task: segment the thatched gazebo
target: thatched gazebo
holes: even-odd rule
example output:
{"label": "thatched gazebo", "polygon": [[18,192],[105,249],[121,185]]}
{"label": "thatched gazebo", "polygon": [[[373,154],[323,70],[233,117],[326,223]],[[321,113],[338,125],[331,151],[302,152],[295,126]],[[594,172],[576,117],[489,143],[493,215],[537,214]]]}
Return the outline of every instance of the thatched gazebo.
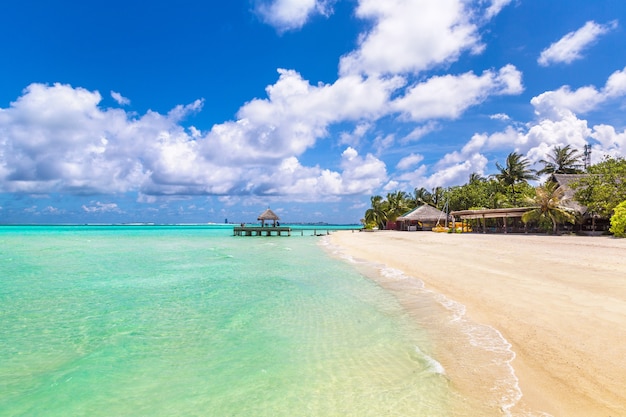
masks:
{"label": "thatched gazebo", "polygon": [[265,221],[273,221],[273,227],[276,227],[276,224],[279,219],[280,221],[280,218],[269,208],[263,212],[263,213],[256,219],[261,221],[262,225],[262,227],[265,227]]}
{"label": "thatched gazebo", "polygon": [[[424,204],[405,214],[397,218],[396,221],[398,230],[410,231],[417,230],[429,230],[436,226],[438,222],[442,224],[446,222],[446,213],[434,207],[427,204]],[[453,217],[448,215],[448,220],[449,222],[453,221]]]}

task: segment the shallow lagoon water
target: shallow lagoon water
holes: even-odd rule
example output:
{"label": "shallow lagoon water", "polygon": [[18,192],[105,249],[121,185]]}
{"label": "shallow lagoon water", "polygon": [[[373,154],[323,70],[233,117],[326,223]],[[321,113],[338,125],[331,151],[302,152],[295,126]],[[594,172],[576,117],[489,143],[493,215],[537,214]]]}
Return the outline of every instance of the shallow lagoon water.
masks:
{"label": "shallow lagoon water", "polygon": [[108,416],[112,415],[179,416],[450,416],[451,405],[459,400],[439,363],[431,357],[432,347],[427,335],[405,311],[396,298],[342,260],[331,257],[319,244],[319,237],[301,236],[264,238],[231,236],[231,229],[208,227],[160,227],[156,226],[24,227],[0,227],[0,416]]}

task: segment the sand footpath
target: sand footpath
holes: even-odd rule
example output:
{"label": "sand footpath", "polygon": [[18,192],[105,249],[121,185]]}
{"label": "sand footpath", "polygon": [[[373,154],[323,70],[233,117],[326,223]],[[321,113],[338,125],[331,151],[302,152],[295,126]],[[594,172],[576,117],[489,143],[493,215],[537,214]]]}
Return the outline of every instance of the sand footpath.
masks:
{"label": "sand footpath", "polygon": [[512,362],[523,396],[518,405],[511,410],[513,415],[524,415],[524,410],[541,411],[556,417],[626,416],[626,240],[606,237],[456,234],[444,234],[429,232],[407,232],[379,231],[375,232],[335,232],[330,237],[330,243],[354,258],[386,265],[423,281],[426,287],[466,306],[466,316],[475,322],[488,325],[498,330],[511,345],[516,357]]}

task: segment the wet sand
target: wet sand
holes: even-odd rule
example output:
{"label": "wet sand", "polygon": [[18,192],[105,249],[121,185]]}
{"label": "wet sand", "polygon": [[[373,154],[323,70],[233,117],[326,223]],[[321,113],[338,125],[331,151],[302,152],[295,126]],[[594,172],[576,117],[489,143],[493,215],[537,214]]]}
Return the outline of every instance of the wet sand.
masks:
{"label": "wet sand", "polygon": [[[330,243],[355,259],[382,264],[423,281],[426,288],[464,305],[467,319],[495,328],[510,344],[516,358],[511,362],[523,397],[509,410],[512,415],[539,415],[546,413],[555,417],[626,416],[626,240],[607,237],[457,234],[444,234],[429,232],[408,232],[378,231],[357,233],[337,232],[330,236]],[[463,369],[450,355],[446,361],[447,371],[455,387],[480,400],[480,369]]]}

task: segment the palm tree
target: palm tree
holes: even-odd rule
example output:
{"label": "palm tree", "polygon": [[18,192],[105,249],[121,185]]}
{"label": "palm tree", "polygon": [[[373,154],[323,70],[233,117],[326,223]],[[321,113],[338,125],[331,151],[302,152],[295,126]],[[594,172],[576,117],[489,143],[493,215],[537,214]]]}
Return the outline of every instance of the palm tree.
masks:
{"label": "palm tree", "polygon": [[548,160],[539,160],[540,163],[544,164],[544,167],[536,173],[541,174],[575,174],[583,172],[578,168],[581,166],[580,161],[581,155],[579,151],[571,148],[571,144],[564,147],[556,146],[554,147],[551,155],[548,155]]}
{"label": "palm tree", "polygon": [[409,210],[409,205],[408,194],[403,191],[395,191],[397,192],[387,194],[386,215],[387,220],[394,221],[400,216]]}
{"label": "palm tree", "polygon": [[548,182],[543,186],[537,187],[535,191],[536,195],[533,197],[526,197],[525,201],[534,207],[533,210],[527,212],[522,216],[522,220],[525,224],[533,220],[539,220],[543,218],[549,218],[552,223],[552,230],[553,234],[557,234],[557,227],[559,222],[566,221],[573,224],[576,218],[572,211],[564,206],[566,199],[564,196],[564,190],[558,186],[556,182]]}
{"label": "palm tree", "polygon": [[479,174],[475,172],[470,174],[468,184],[474,184],[482,182],[486,179]]}
{"label": "palm tree", "polygon": [[384,228],[387,219],[385,207],[385,202],[381,196],[377,195],[371,197],[371,208],[367,209],[365,215],[365,220],[366,224],[376,224],[376,226],[380,228]]}
{"label": "palm tree", "polygon": [[428,190],[423,187],[419,188],[414,188],[414,193],[412,197],[412,204],[416,207],[425,204],[432,203],[432,195]]}
{"label": "palm tree", "polygon": [[438,186],[434,188],[433,188],[431,193],[432,199],[432,205],[439,209],[442,209],[445,203],[445,190],[442,186]]}
{"label": "palm tree", "polygon": [[538,178],[530,167],[530,163],[527,158],[515,152],[511,152],[507,157],[506,164],[503,168],[497,161],[496,166],[500,172],[494,176],[502,184],[507,187],[510,186],[514,198],[516,193],[515,186],[516,184],[530,180],[535,180]]}

